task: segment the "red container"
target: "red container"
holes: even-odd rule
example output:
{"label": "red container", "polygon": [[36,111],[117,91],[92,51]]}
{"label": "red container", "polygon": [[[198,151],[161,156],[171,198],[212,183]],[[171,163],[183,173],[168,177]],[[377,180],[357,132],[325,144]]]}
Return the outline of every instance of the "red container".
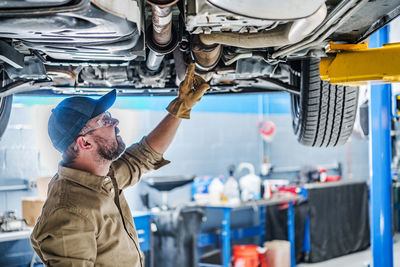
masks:
{"label": "red container", "polygon": [[266,248],[260,247],[258,249],[259,265],[259,267],[268,267],[268,265],[266,255],[266,250],[267,252]]}
{"label": "red container", "polygon": [[258,249],[257,251],[258,246],[254,245],[235,245],[233,251],[233,255],[234,259],[233,264],[234,267],[258,267],[259,265],[259,260]]}
{"label": "red container", "polygon": [[340,181],[341,180],[341,176],[337,175],[336,176],[332,175],[328,175],[326,178],[326,182]]}

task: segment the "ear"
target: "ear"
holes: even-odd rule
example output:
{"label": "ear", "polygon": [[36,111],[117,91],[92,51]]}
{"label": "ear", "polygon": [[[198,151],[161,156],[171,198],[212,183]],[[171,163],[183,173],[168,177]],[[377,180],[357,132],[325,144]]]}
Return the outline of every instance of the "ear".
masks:
{"label": "ear", "polygon": [[87,137],[83,136],[79,136],[76,140],[78,146],[80,150],[91,150],[93,147],[92,142],[91,144],[91,140],[90,142]]}

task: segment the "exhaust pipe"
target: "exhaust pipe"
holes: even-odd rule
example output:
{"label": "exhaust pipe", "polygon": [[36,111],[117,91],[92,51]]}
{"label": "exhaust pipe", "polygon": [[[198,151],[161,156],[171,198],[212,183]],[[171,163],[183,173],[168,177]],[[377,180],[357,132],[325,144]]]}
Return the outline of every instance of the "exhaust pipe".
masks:
{"label": "exhaust pipe", "polygon": [[175,30],[172,25],[172,19],[171,6],[180,0],[146,0],[152,7],[152,25],[147,29],[146,36],[146,42],[150,50],[146,63],[147,68],[152,71],[156,71],[158,70],[165,55],[171,52],[175,49],[178,44],[178,39],[177,34]]}
{"label": "exhaust pipe", "polygon": [[238,33],[230,33],[226,32],[206,34],[200,34],[200,41],[206,45],[221,44],[245,48],[259,48],[281,46],[292,44],[301,41],[319,25],[323,22],[327,14],[327,9],[324,3],[314,14],[306,18],[295,21],[286,25],[279,26],[273,30],[263,33],[250,33],[246,34]]}

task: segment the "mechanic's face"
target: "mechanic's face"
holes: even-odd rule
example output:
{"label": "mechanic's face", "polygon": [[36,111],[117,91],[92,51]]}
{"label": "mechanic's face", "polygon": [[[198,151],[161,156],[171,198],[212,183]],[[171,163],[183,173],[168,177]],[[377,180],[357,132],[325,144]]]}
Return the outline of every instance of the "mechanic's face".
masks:
{"label": "mechanic's face", "polygon": [[110,117],[112,116],[108,113],[102,113],[97,117],[93,119],[99,126],[98,120],[103,121],[103,124],[100,123],[101,127],[97,127],[91,134],[97,146],[97,152],[100,157],[104,159],[112,161],[118,159],[125,150],[125,144],[122,139],[118,134],[120,129],[117,126],[119,122],[117,119]]}
{"label": "mechanic's face", "polygon": [[125,150],[125,144],[120,136],[118,136],[113,140],[108,140],[100,136],[94,135],[93,135],[95,143],[97,144],[97,151],[98,155],[104,159],[108,160],[113,161],[119,158]]}

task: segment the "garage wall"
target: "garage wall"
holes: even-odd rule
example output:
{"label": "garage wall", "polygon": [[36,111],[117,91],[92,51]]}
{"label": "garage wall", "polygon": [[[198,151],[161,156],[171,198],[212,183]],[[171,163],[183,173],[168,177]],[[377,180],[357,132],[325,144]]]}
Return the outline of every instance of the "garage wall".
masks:
{"label": "garage wall", "polygon": [[[0,186],[6,186],[22,184],[24,179],[29,180],[34,178],[40,176],[40,170],[43,166],[40,166],[40,153],[35,141],[31,117],[31,109],[20,105],[15,105],[13,108],[9,123],[9,126],[0,142]],[[0,191],[0,213],[9,210],[17,210],[20,215],[21,205],[21,197],[36,195],[35,189],[32,191]]]}
{"label": "garage wall", "polygon": [[[183,122],[172,145],[164,156],[173,163],[151,174],[156,176],[171,175],[199,176],[208,175],[212,176],[227,175],[227,166],[245,161],[253,163],[258,171],[264,156],[268,156],[271,163],[278,167],[295,166],[299,167],[305,164],[323,165],[341,161],[344,166],[344,179],[347,172],[346,165],[347,147],[324,149],[307,148],[298,144],[292,132],[289,105],[289,98],[287,94],[270,94],[266,95],[221,96],[217,97],[207,96],[195,108],[191,119]],[[16,97],[8,129],[0,142],[0,184],[19,179],[33,180],[41,176],[52,176],[56,171],[60,156],[52,147],[47,136],[47,121],[51,109],[62,98],[48,97]],[[111,112],[116,117],[120,119],[121,134],[127,144],[137,141],[157,124],[165,114],[164,109],[172,98],[168,97],[144,98],[120,97]],[[353,138],[351,145],[351,168],[354,180],[368,180],[368,143]],[[20,201],[23,196],[36,195],[36,190],[0,193],[0,212],[11,209],[21,212]],[[267,119],[273,121],[276,126],[276,134],[273,143],[264,143],[257,130],[257,122]],[[141,184],[130,189],[125,193],[132,208],[142,208],[138,195],[146,189],[145,185]],[[171,199],[172,203],[190,199],[190,187],[185,187],[173,192],[179,199]],[[286,179],[293,179],[295,173],[286,175]],[[155,202],[159,196],[154,194]]]}

